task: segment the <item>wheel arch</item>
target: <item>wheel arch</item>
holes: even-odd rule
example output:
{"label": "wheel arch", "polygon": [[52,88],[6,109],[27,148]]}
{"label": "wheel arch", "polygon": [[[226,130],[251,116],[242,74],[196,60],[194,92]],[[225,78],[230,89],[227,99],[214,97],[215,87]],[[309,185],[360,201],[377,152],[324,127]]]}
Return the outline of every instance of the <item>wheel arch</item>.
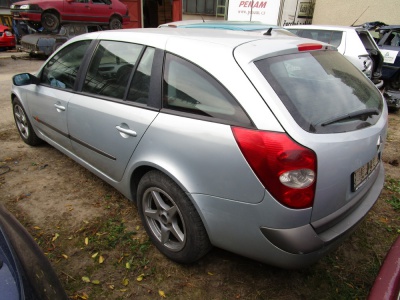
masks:
{"label": "wheel arch", "polygon": [[114,12],[110,17],[109,19],[109,23],[113,18],[116,18],[120,20],[122,24],[123,18],[121,17],[123,16],[119,14]]}
{"label": "wheel arch", "polygon": [[44,13],[52,13],[56,15],[57,15],[57,16],[60,20],[61,22],[61,16],[57,9],[53,8],[49,8],[45,10],[44,10],[41,15],[43,16]]}
{"label": "wheel arch", "polygon": [[201,219],[207,233],[210,237],[209,229],[210,231],[209,227],[206,223],[206,220],[201,209],[183,184],[179,181],[177,177],[172,174],[162,167],[149,164],[141,165],[134,169],[130,177],[130,193],[132,201],[137,205],[137,191],[139,183],[142,177],[147,173],[154,170],[158,171],[169,177],[173,181],[180,187],[187,196],[189,200],[194,206]]}

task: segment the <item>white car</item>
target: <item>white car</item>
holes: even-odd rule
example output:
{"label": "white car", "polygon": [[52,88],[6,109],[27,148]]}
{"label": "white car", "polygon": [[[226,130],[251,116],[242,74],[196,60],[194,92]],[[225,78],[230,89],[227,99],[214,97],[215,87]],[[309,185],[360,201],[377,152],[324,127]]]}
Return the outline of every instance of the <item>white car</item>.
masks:
{"label": "white car", "polygon": [[367,29],[360,27],[340,26],[318,25],[294,25],[292,26],[287,26],[284,28],[301,37],[317,40],[330,44],[337,47],[338,51],[342,54],[368,77],[373,81],[378,88],[384,84],[380,79],[382,72],[383,57],[375,41]]}

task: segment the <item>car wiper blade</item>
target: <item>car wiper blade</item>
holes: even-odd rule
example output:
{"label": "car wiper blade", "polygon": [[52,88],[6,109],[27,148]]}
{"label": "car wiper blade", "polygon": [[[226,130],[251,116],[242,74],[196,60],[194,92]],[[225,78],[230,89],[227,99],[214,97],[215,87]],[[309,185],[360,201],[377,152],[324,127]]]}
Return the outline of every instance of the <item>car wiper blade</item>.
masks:
{"label": "car wiper blade", "polygon": [[340,116],[331,119],[322,123],[321,126],[325,126],[342,121],[347,120],[358,118],[360,118],[365,121],[367,118],[372,116],[373,115],[379,115],[379,110],[375,108],[367,108],[369,109],[365,109],[357,111],[356,111]]}

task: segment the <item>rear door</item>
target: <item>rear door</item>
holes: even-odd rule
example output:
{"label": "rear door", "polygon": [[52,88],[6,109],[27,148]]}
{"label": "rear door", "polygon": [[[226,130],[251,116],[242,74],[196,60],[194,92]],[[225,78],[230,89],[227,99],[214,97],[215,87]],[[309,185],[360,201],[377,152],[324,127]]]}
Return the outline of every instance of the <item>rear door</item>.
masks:
{"label": "rear door", "polygon": [[157,115],[158,111],[147,106],[153,89],[150,93],[150,83],[153,60],[155,49],[136,44],[108,41],[101,41],[98,46],[90,64],[82,87],[82,93],[73,97],[68,104],[68,126],[72,145],[74,153],[86,162],[105,174],[114,180],[119,181],[122,177],[127,164],[135,149],[148,127]]}

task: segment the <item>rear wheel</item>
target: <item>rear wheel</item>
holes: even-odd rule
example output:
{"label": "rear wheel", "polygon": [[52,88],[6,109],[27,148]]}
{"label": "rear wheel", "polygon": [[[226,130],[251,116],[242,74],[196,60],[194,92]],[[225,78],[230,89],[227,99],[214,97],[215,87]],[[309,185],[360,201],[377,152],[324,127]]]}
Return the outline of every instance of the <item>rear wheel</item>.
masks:
{"label": "rear wheel", "polygon": [[151,171],[144,175],[139,184],[138,189],[138,207],[139,213],[145,228],[152,241],[159,250],[159,251],[172,260],[181,263],[191,263],[199,259],[203,256],[212,248],[207,234],[201,219],[195,208],[186,195],[174,181],[159,171]]}
{"label": "rear wheel", "polygon": [[54,13],[49,12],[45,12],[42,14],[41,21],[43,28],[49,31],[54,31],[58,29],[59,28],[60,22],[59,17]]}
{"label": "rear wheel", "polygon": [[36,134],[33,129],[31,124],[21,103],[19,99],[18,98],[14,98],[12,102],[13,108],[13,113],[16,126],[21,137],[24,142],[29,145],[34,146],[38,145],[42,143],[42,141]]}

